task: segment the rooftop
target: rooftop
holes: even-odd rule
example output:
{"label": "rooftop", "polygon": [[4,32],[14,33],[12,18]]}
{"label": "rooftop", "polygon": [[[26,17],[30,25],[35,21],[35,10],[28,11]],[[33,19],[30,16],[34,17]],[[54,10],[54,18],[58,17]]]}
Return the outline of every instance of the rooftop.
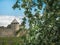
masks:
{"label": "rooftop", "polygon": [[16,23],[20,24],[19,23],[15,18],[12,22],[12,24]]}

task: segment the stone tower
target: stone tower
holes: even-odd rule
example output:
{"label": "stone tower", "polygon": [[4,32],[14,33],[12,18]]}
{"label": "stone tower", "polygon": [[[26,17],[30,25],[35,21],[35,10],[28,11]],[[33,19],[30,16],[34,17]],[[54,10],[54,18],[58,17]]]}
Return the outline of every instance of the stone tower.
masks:
{"label": "stone tower", "polygon": [[11,29],[15,31],[18,31],[19,29],[19,22],[15,19],[14,19],[11,24]]}

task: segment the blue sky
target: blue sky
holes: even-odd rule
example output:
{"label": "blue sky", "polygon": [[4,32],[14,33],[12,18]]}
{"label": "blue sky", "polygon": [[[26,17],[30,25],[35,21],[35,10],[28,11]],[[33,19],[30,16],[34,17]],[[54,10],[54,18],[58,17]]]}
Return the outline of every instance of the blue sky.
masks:
{"label": "blue sky", "polygon": [[0,15],[8,15],[13,16],[11,15],[16,16],[23,16],[24,14],[23,13],[23,9],[21,10],[17,9],[13,10],[12,6],[15,4],[16,0],[0,0]]}
{"label": "blue sky", "polygon": [[[11,15],[16,16],[23,16],[24,14],[23,15],[24,10],[23,9],[21,10],[17,9],[13,10],[12,6],[15,4],[16,0],[0,0],[0,15],[8,15],[13,16]],[[44,4],[41,12],[42,13],[43,13],[43,9],[45,6]]]}
{"label": "blue sky", "polygon": [[11,23],[11,22],[15,17],[20,24],[22,21],[23,15],[24,17],[23,10],[24,12],[23,8],[22,10],[17,9],[13,10],[12,6],[15,4],[16,0],[0,0],[0,26],[6,26]]}

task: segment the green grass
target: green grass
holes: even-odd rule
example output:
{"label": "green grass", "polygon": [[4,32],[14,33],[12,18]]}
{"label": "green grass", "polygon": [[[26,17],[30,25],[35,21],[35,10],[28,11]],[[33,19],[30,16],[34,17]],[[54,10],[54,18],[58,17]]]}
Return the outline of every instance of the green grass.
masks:
{"label": "green grass", "polygon": [[0,37],[0,45],[21,45],[22,43],[22,41],[20,37]]}

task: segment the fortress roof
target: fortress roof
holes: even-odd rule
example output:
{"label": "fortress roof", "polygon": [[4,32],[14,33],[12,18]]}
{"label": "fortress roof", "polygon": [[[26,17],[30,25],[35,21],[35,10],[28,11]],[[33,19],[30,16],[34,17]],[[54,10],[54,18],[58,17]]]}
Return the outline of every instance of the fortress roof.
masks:
{"label": "fortress roof", "polygon": [[12,22],[12,24],[16,24],[15,23],[19,24],[19,23],[15,18]]}

